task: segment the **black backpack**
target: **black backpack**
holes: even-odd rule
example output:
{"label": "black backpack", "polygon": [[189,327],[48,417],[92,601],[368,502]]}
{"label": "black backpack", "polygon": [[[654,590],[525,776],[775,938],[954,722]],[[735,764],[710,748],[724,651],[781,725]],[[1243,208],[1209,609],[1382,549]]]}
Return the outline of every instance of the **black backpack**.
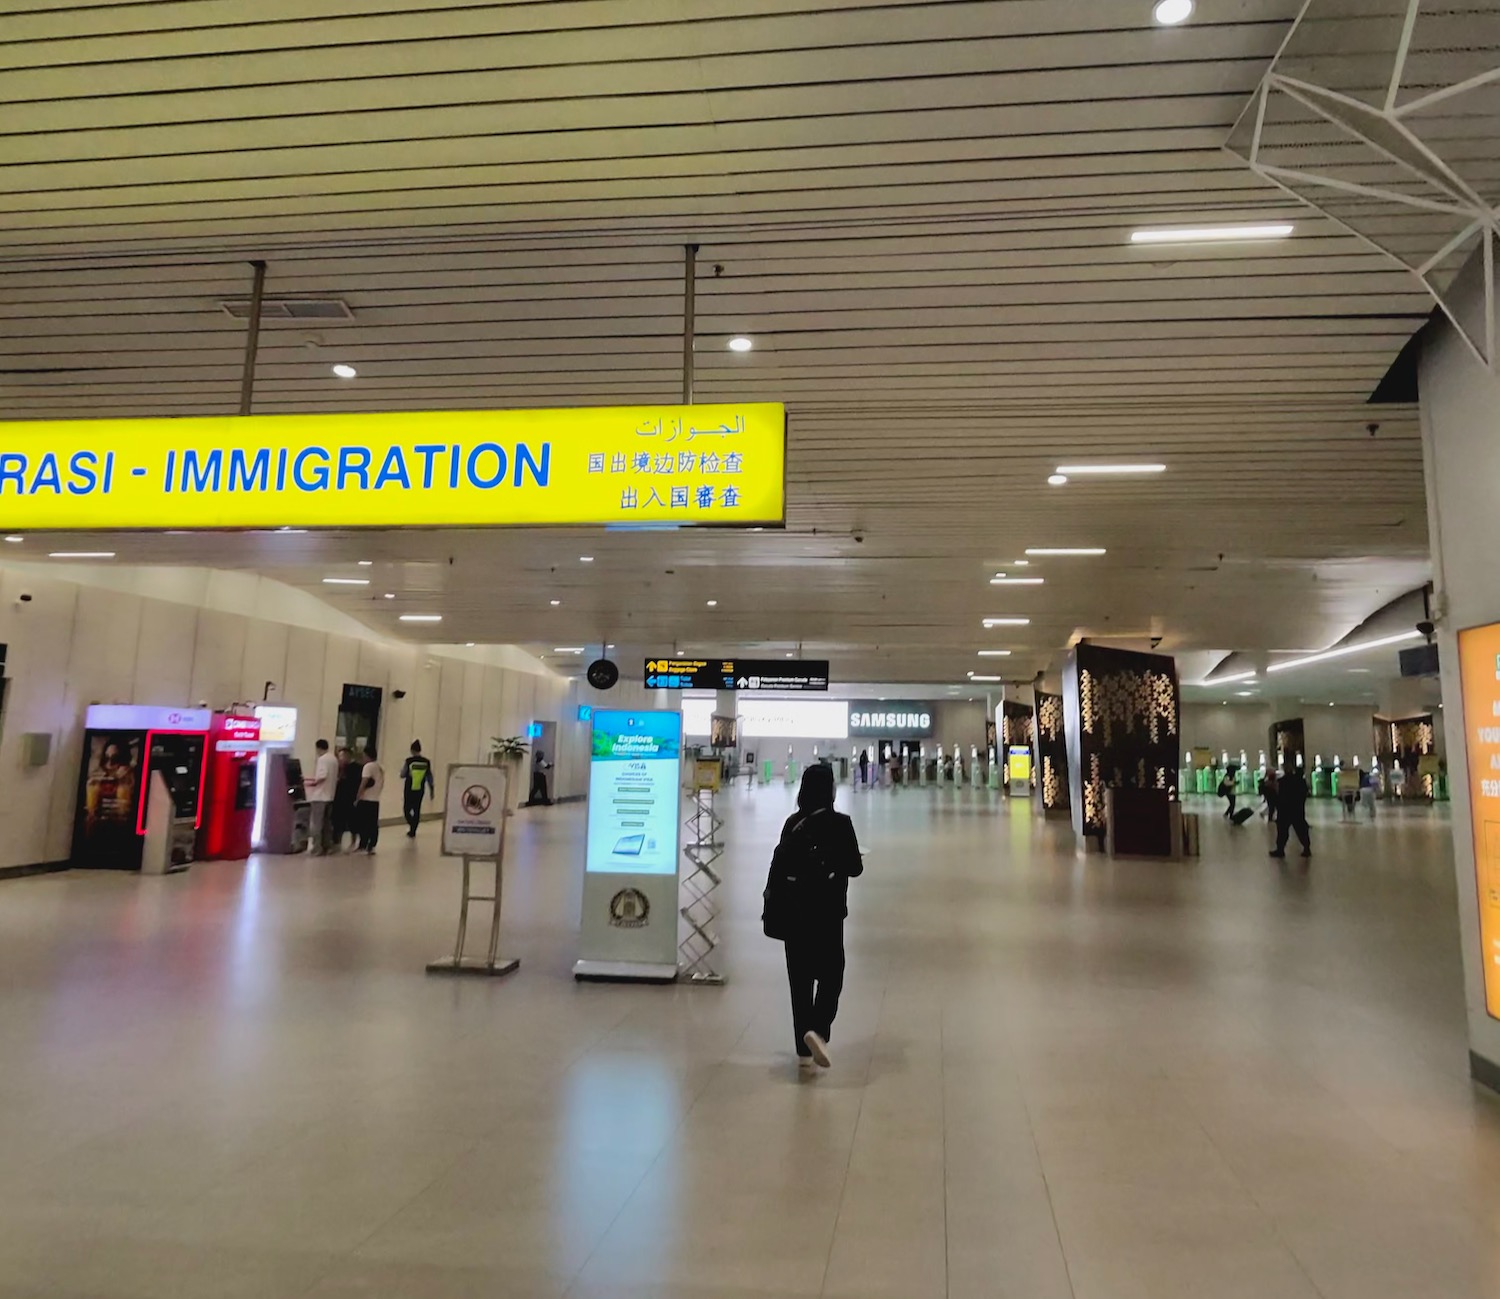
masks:
{"label": "black backpack", "polygon": [[772,939],[784,940],[796,933],[800,921],[820,918],[830,912],[837,897],[840,880],[838,872],[829,862],[826,847],[805,830],[811,818],[820,814],[821,809],[797,822],[779,843],[774,851],[763,896],[763,933]]}

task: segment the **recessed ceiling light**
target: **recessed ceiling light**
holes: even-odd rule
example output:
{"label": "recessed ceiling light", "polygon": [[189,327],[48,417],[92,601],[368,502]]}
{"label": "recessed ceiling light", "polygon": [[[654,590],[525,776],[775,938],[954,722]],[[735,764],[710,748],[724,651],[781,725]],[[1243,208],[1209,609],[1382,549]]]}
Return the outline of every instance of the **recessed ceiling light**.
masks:
{"label": "recessed ceiling light", "polygon": [[1240,691],[1235,693],[1239,697],[1253,697],[1255,692],[1251,691]]}
{"label": "recessed ceiling light", "polygon": [[1030,561],[1025,559],[1012,561],[1010,566],[1015,567],[1022,567],[1030,565]]}
{"label": "recessed ceiling light", "polygon": [[442,615],[438,614],[404,614],[399,616],[398,621],[416,623],[434,623],[442,621]]}
{"label": "recessed ceiling light", "polygon": [[998,586],[1005,585],[1039,585],[1044,584],[1045,579],[1038,577],[1010,577],[1003,575],[997,575],[990,579],[990,584]]}
{"label": "recessed ceiling light", "polygon": [[708,608],[717,607],[718,601],[714,599],[710,599],[705,602]]}
{"label": "recessed ceiling light", "polygon": [[560,599],[553,599],[548,602],[553,607],[558,607],[562,603]]}
{"label": "recessed ceiling light", "polygon": [[1153,19],[1157,24],[1169,26],[1181,24],[1191,16],[1194,8],[1193,0],[1158,0],[1153,9]]}
{"label": "recessed ceiling light", "polygon": [[579,646],[554,647],[554,653],[563,654],[581,654],[585,652],[585,647]]}
{"label": "recessed ceiling light", "polygon": [[613,643],[609,643],[604,647],[608,650],[612,650],[616,648],[616,645]]}
{"label": "recessed ceiling light", "polygon": [[985,617],[982,625],[987,629],[999,626],[1030,626],[1031,619],[1024,617]]}
{"label": "recessed ceiling light", "polygon": [[1165,472],[1166,465],[1161,463],[1104,463],[1098,464],[1061,465],[1055,470],[1058,476],[1110,475],[1138,475]]}
{"label": "recessed ceiling light", "polygon": [[80,551],[76,552],[49,552],[49,558],[60,559],[106,559],[115,557],[116,552],[94,551]]}
{"label": "recessed ceiling light", "polygon": [[754,345],[753,340],[746,336],[734,336],[729,339],[727,345],[729,350],[738,353],[746,353],[751,351]]}
{"label": "recessed ceiling light", "polygon": [[24,541],[24,537],[20,535],[9,535],[4,537],[4,540],[9,543],[20,543]]}
{"label": "recessed ceiling light", "polygon": [[395,593],[386,592],[388,593],[384,593],[384,598],[389,600],[390,599],[396,599]]}
{"label": "recessed ceiling light", "polygon": [[357,371],[354,366],[344,363],[340,363],[332,366],[331,368],[334,375],[342,379],[351,379],[357,376]]}
{"label": "recessed ceiling light", "polygon": [[338,585],[367,586],[370,584],[368,579],[358,578],[332,577],[326,577],[322,580],[324,584]]}
{"label": "recessed ceiling light", "polygon": [[1059,556],[1063,557],[1074,556],[1101,556],[1107,553],[1105,548],[1083,547],[1076,548],[1048,547],[1027,548],[1025,553],[1029,556]]}
{"label": "recessed ceiling light", "polygon": [[787,651],[785,657],[791,659],[795,657],[794,651]]}
{"label": "recessed ceiling light", "polygon": [[358,566],[364,567],[373,566],[373,561],[366,560],[358,561]]}
{"label": "recessed ceiling light", "polygon": [[475,647],[476,643],[472,642],[466,642],[464,647]]}
{"label": "recessed ceiling light", "polygon": [[1011,656],[1012,651],[1005,649],[978,650],[978,656],[983,657],[1004,657]]}
{"label": "recessed ceiling light", "polygon": [[1269,665],[1266,670],[1270,672],[1278,672],[1302,666],[1325,661],[1357,653],[1398,643],[1422,635],[1415,628],[1386,637],[1316,653],[1295,659],[1285,660]]}
{"label": "recessed ceiling light", "polygon": [[587,564],[594,562],[594,557],[591,555],[579,556],[579,562]]}
{"label": "recessed ceiling light", "polygon": [[1068,477],[1060,473],[1054,473],[1048,477],[1047,481],[1049,485],[1056,486],[1065,485],[1068,481]]}
{"label": "recessed ceiling light", "polygon": [[1164,244],[1187,243],[1240,242],[1272,240],[1288,237],[1294,232],[1294,226],[1289,223],[1265,223],[1259,224],[1231,226],[1167,228],[1153,228],[1137,230],[1131,233],[1131,242],[1135,244]]}

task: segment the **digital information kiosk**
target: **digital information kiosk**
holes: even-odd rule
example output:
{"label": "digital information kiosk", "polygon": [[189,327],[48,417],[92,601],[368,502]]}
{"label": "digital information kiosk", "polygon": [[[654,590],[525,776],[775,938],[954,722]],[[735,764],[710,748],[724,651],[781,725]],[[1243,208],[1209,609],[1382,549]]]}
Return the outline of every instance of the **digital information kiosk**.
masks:
{"label": "digital information kiosk", "polygon": [[577,979],[674,981],[677,973],[679,827],[682,745],[680,712],[595,710],[592,723],[587,839],[579,956],[573,971]]}

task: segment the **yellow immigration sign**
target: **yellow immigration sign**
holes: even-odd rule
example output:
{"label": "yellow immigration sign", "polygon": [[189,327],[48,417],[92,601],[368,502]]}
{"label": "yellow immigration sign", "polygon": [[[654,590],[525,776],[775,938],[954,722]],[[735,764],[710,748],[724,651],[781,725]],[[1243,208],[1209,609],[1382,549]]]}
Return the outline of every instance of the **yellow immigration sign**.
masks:
{"label": "yellow immigration sign", "polygon": [[70,530],[597,525],[766,526],[784,522],[785,411],[779,403],[497,411],[0,422],[0,529],[15,531]]}

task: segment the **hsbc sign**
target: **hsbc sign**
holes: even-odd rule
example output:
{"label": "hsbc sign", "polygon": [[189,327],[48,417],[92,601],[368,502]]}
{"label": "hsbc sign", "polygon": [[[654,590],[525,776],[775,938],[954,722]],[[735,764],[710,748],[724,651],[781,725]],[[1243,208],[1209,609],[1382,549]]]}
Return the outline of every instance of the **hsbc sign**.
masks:
{"label": "hsbc sign", "polygon": [[935,733],[934,717],[931,704],[919,701],[857,700],[849,703],[849,733],[851,737],[886,738],[929,738]]}

